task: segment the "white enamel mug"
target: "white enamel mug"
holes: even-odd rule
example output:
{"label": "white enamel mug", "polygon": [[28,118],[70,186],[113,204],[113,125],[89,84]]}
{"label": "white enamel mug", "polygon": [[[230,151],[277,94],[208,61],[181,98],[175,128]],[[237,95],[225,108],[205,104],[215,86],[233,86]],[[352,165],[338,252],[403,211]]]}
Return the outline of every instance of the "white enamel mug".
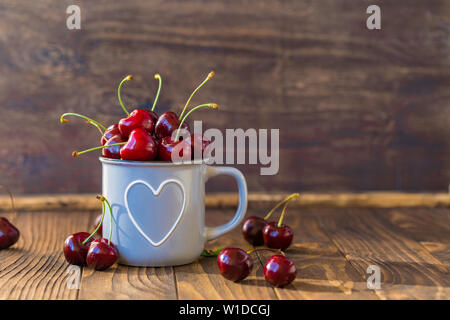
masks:
{"label": "white enamel mug", "polygon": [[[209,166],[204,163],[178,164],[167,162],[146,162],[109,159],[101,157],[102,167],[102,181],[103,195],[111,202],[113,219],[111,240],[119,249],[119,263],[134,266],[172,266],[190,263],[196,260],[200,255],[207,241],[218,237],[228,232],[237,226],[244,218],[247,207],[247,188],[245,179],[242,173],[234,168]],[[231,176],[236,179],[239,191],[239,202],[237,210],[232,220],[222,226],[210,227],[205,227],[205,183],[209,178],[222,174]],[[103,237],[108,238],[111,224],[109,211],[107,208],[103,224]]]}

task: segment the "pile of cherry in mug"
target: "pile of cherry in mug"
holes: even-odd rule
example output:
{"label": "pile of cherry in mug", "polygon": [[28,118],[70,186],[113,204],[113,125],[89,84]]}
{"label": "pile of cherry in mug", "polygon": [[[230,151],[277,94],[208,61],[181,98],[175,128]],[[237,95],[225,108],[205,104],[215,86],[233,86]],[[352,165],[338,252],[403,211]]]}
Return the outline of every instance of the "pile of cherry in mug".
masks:
{"label": "pile of cherry in mug", "polygon": [[154,76],[159,82],[158,90],[152,108],[138,108],[129,113],[121,100],[121,89],[124,83],[132,79],[132,75],[125,77],[120,83],[118,89],[118,98],[121,106],[127,116],[107,128],[99,122],[81,114],[69,112],[62,115],[60,119],[62,123],[68,122],[66,116],[76,116],[84,119],[98,129],[102,134],[100,146],[77,152],[72,153],[73,157],[92,151],[102,149],[102,156],[106,158],[139,161],[172,161],[172,159],[192,160],[196,158],[201,158],[210,141],[200,134],[189,134],[189,124],[185,120],[194,111],[201,108],[217,109],[218,105],[214,103],[209,103],[198,105],[186,112],[192,98],[199,89],[214,76],[214,72],[210,72],[206,78],[191,94],[179,117],[174,111],[168,111],[158,116],[154,110],[160,94],[162,82],[160,74]]}

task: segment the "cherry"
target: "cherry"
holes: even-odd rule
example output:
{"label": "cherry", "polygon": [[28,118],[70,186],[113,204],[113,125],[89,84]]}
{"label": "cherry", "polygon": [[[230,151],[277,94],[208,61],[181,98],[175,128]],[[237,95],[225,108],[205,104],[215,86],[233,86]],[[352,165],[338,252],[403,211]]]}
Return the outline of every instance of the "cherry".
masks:
{"label": "cherry", "polygon": [[156,125],[157,122],[159,117],[158,116],[156,112],[150,110],[146,110],[146,111],[152,120],[155,125]]}
{"label": "cherry", "polygon": [[264,241],[262,231],[264,227],[266,224],[266,220],[260,217],[254,216],[250,216],[252,217],[247,218],[244,223],[242,227],[242,232],[245,239],[246,241],[255,246],[263,245]]}
{"label": "cherry", "polygon": [[[121,158],[120,151],[121,150],[123,146],[121,145],[116,145],[119,143],[124,143],[128,141],[122,137],[124,136],[120,135],[115,135],[108,140],[103,146],[107,147],[102,149],[102,156],[108,158],[116,159],[120,159]],[[109,147],[106,146],[113,145],[115,146]]]}
{"label": "cherry", "polygon": [[[108,200],[104,197],[100,195],[97,195],[97,199],[101,201],[102,205],[102,214],[98,223],[95,229],[91,234],[84,232],[77,233],[72,235],[67,238],[64,244],[64,254],[68,263],[81,265],[86,263],[89,266],[93,267],[97,270],[103,270],[114,264],[118,256],[118,251],[115,245],[110,241],[112,233],[112,225],[113,219],[111,206]],[[106,207],[105,202],[108,206],[111,217],[110,230],[108,239],[102,238],[94,240],[92,237],[99,231],[102,226]]]}
{"label": "cherry", "polygon": [[194,134],[190,136],[190,141],[192,152],[191,151],[192,157],[192,159],[203,158],[206,148],[210,145],[211,141],[202,135],[200,134],[195,134],[194,132]]}
{"label": "cherry", "polygon": [[273,285],[279,287],[285,286],[291,283],[296,277],[297,270],[295,264],[291,260],[286,257],[282,255],[273,255],[267,262],[264,267],[264,275],[266,280]]}
{"label": "cherry", "polygon": [[101,141],[101,145],[103,145],[110,139],[114,136],[117,135],[121,135],[121,133],[119,129],[119,125],[118,124],[114,124],[110,126],[106,129],[106,130],[102,136]]}
{"label": "cherry", "polygon": [[123,160],[148,161],[154,160],[157,155],[157,145],[153,137],[145,130],[141,128],[135,128],[131,133],[126,144],[122,147],[120,151],[120,155]]}
{"label": "cherry", "polygon": [[104,270],[108,268],[114,264],[117,260],[118,256],[118,251],[116,246],[111,242],[108,239],[102,238],[92,241],[90,244],[86,259],[87,266],[94,268],[96,270]]}
{"label": "cherry", "polygon": [[[174,130],[175,131],[180,125],[180,121],[175,113],[171,111],[167,111],[169,112],[164,112],[158,119],[155,126],[155,135],[156,137],[161,139],[168,136],[171,136]],[[183,123],[182,129],[189,131],[189,127],[187,123]]]}
{"label": "cherry", "polygon": [[168,136],[162,139],[158,145],[158,159],[161,161],[172,161],[172,155],[176,148],[178,151],[178,155],[180,159],[191,159],[191,145],[185,140],[180,140],[176,142],[173,141],[172,137]]}
{"label": "cherry", "polygon": [[13,224],[9,222],[9,220],[3,217],[0,217],[0,250],[3,249],[7,248],[11,246],[17,242],[20,236],[20,232],[19,231]]}
{"label": "cherry", "polygon": [[132,131],[137,128],[142,128],[146,130],[149,134],[153,133],[154,127],[154,123],[152,118],[147,110],[141,109],[135,109],[128,117],[122,118],[119,122],[119,128],[120,132],[123,136],[128,137]]}
{"label": "cherry", "polygon": [[245,239],[251,244],[256,246],[264,244],[263,228],[266,226],[268,220],[278,207],[286,203],[299,196],[300,194],[296,193],[290,195],[280,202],[275,205],[264,218],[259,217],[255,216],[252,216],[246,219],[242,227],[242,232]]}
{"label": "cherry", "polygon": [[283,224],[281,226],[274,222],[266,224],[262,230],[264,242],[267,247],[275,249],[279,249],[283,250],[288,248],[291,244],[293,239],[293,233],[292,229],[288,226]]}
{"label": "cherry", "polygon": [[66,238],[63,249],[65,258],[70,264],[79,265],[84,265],[86,262],[86,258],[91,240],[90,239],[90,234],[86,232],[80,232],[73,234]]}
{"label": "cherry", "polygon": [[[199,105],[193,108],[185,115],[183,119],[180,123],[178,128],[176,132],[173,132],[172,136],[169,136],[162,138],[158,148],[158,158],[163,161],[173,161],[178,158],[178,159],[189,160],[195,155],[195,150],[192,148],[199,148],[202,155],[207,145],[211,142],[204,137],[200,137],[197,135],[189,136],[189,138],[185,140],[179,140],[181,130],[186,119],[192,112],[200,108],[209,107],[207,108],[217,109],[219,105],[212,103]],[[172,138],[173,134],[175,134],[175,138]]]}
{"label": "cherry", "polygon": [[253,261],[249,254],[243,250],[238,248],[224,248],[219,254],[217,258],[217,262],[220,273],[227,279],[233,281],[240,281],[246,278],[250,273],[252,269],[253,265]]}

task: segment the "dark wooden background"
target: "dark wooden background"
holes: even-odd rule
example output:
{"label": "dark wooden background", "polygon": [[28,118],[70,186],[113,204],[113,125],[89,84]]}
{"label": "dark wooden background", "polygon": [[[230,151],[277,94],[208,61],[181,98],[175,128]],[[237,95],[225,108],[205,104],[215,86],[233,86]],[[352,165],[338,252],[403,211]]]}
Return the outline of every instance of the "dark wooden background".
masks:
{"label": "dark wooden background", "polygon": [[[450,2],[445,0],[373,1],[336,0],[174,1],[152,1],[0,0],[0,108],[1,112],[0,183],[8,186],[17,193],[99,192],[101,173],[96,153],[72,160],[70,152],[97,145],[99,137],[96,130],[76,119],[65,125],[59,124],[59,114],[70,111],[89,115],[108,125],[123,115],[116,97],[116,85],[128,73],[137,77],[124,88],[124,100],[129,107],[150,103],[157,88],[152,74],[160,72],[164,81],[159,112],[170,109],[180,110],[190,92],[210,70],[216,70],[216,76],[200,93],[193,102],[215,101],[224,107],[218,112],[199,111],[196,118],[204,120],[208,127],[227,128],[280,128],[280,170],[277,176],[259,176],[259,166],[237,166],[245,171],[250,191],[405,190],[446,190],[450,179]],[[382,10],[382,30],[370,31],[365,28],[366,9],[369,4],[379,4]],[[66,7],[71,4],[81,5],[82,29],[73,31],[66,29]],[[235,189],[230,179],[218,179],[208,184],[211,190],[226,191]]]}

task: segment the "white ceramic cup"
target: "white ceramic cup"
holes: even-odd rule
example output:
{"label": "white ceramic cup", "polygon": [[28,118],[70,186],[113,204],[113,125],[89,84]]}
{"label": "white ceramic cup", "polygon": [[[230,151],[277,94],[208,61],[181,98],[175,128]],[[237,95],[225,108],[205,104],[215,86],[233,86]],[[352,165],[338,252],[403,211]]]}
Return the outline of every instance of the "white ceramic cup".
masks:
{"label": "white ceramic cup", "polygon": [[[247,188],[245,179],[241,172],[234,168],[209,166],[204,163],[196,164],[177,164],[166,162],[147,162],[116,160],[101,157],[102,167],[102,181],[103,195],[111,202],[113,219],[111,240],[119,249],[119,263],[134,266],[170,266],[186,264],[195,261],[200,255],[207,241],[218,237],[228,232],[237,226],[244,218],[247,206]],[[205,227],[205,183],[209,178],[222,174],[231,176],[236,179],[239,191],[239,202],[237,210],[233,218],[227,223],[218,227]],[[111,218],[107,207],[103,224],[103,237],[109,238]]]}

